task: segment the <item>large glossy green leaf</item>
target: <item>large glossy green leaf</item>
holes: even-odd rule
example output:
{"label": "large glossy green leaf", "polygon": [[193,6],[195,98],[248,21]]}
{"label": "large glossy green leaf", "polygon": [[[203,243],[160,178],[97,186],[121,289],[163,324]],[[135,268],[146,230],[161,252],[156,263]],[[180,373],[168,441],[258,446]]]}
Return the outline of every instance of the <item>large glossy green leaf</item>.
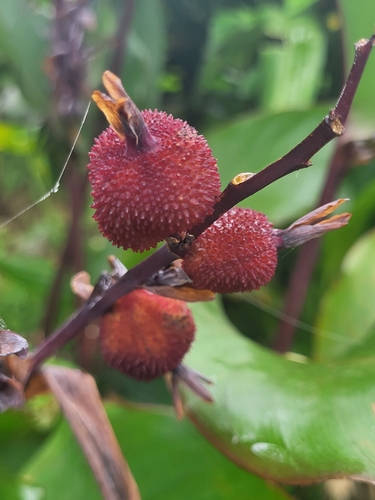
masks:
{"label": "large glossy green leaf", "polygon": [[214,302],[209,304],[193,304],[192,308],[198,325],[197,341],[185,360],[188,365],[216,381],[211,390],[216,402],[212,405],[206,404],[188,390],[183,389],[186,409],[194,422],[209,440],[237,463],[264,476],[284,482],[306,483],[330,477],[352,476],[375,479],[375,449],[374,416],[372,405],[375,401],[375,365],[373,359],[339,364],[301,364],[279,356],[240,336],[226,320],[218,304]]}
{"label": "large glossy green leaf", "polygon": [[[286,153],[314,129],[329,110],[329,105],[320,107],[310,111],[302,111],[286,112],[269,115],[245,115],[229,123],[207,131],[206,137],[216,159],[217,157],[223,186],[227,185],[234,176],[241,172],[257,172]],[[281,224],[311,209],[317,198],[323,183],[325,173],[332,150],[332,143],[317,154],[313,159],[313,166],[288,176],[274,183],[258,193],[244,201],[241,205],[253,208],[264,212],[274,224]]]}
{"label": "large glossy green leaf", "polygon": [[260,49],[260,64],[262,71],[262,88],[261,97],[263,110],[278,111],[297,109],[306,109],[312,105],[321,85],[326,50],[324,36],[319,26],[312,17],[301,16],[290,19],[285,11],[274,9],[267,9],[266,23],[265,30],[274,37],[281,39],[282,43],[269,42]]}
{"label": "large glossy green leaf", "polygon": [[[171,410],[162,407],[136,408],[127,408],[112,404],[107,407],[111,422],[139,487],[143,500],[173,500],[177,499],[214,500],[234,498],[258,498],[264,500],[285,500],[290,497],[280,489],[251,474],[247,473],[227,460],[206,442],[187,420],[178,422]],[[43,486],[46,490],[48,500],[64,500],[68,498],[88,498],[94,500],[102,498],[81,452],[67,424],[63,423],[47,444],[25,469],[24,474],[36,484]]]}
{"label": "large glossy green leaf", "polygon": [[[350,66],[353,58],[354,50],[353,44],[364,38],[369,38],[374,32],[375,10],[375,2],[372,0],[359,0],[355,2],[351,0],[340,0],[340,4],[343,15],[345,38],[345,57],[348,69]],[[369,134],[373,135],[375,128],[375,95],[374,91],[375,71],[375,59],[372,54],[370,58],[356,94],[352,109],[350,131],[355,137],[362,138],[364,134]]]}
{"label": "large glossy green leaf", "polygon": [[315,354],[318,359],[331,359],[348,353],[362,344],[375,323],[375,309],[374,305],[375,289],[375,267],[372,263],[375,252],[375,231],[371,231],[357,241],[349,251],[344,260],[341,267],[341,276],[327,291],[322,299],[316,322],[317,329],[323,333],[317,336],[315,344]]}

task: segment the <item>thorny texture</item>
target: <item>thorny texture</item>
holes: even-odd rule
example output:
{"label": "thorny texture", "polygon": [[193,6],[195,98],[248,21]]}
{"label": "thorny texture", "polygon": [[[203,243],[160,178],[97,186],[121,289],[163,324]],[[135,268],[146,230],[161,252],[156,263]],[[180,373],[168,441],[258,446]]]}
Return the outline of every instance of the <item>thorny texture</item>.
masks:
{"label": "thorny texture", "polygon": [[195,334],[195,324],[191,313],[185,302],[178,300],[159,296],[146,290],[135,290],[121,298],[108,313],[103,316],[100,323],[100,345],[104,358],[109,365],[138,380],[151,380],[177,368],[183,357],[189,349]]}
{"label": "thorny texture", "polygon": [[[289,153],[246,181],[235,186],[231,184],[225,189],[211,216],[207,217],[204,222],[193,228],[191,232],[197,237],[224,213],[245,198],[257,192],[273,182],[301,168],[310,166],[310,158],[316,154],[321,148],[337,136],[343,133],[342,127],[345,123],[356,91],[375,40],[375,35],[368,40],[362,40],[356,46],[355,58],[345,86],[333,111],[320,123],[316,129]],[[36,347],[33,357],[29,360],[27,378],[37,366],[54,353],[94,319],[105,313],[119,298],[145,283],[162,268],[167,266],[176,259],[176,255],[169,250],[167,246],[163,246],[149,257],[129,271],[126,275],[101,295],[97,295],[94,300],[89,300],[82,308],[78,310],[50,336]]]}
{"label": "thorny texture", "polygon": [[90,153],[89,178],[92,185],[94,216],[98,223],[100,231],[115,245],[142,251],[156,246],[158,242],[179,231],[186,231],[203,220],[208,213],[212,213],[214,205],[220,195],[220,180],[216,162],[206,141],[196,130],[185,122],[159,111],[143,111],[142,116],[155,142],[154,146],[145,150],[130,152],[125,141],[118,136],[111,127],[104,131],[96,141]]}
{"label": "thorny texture", "polygon": [[277,250],[275,241],[273,237],[272,225],[264,214],[249,209],[233,208],[224,214],[200,235],[193,243],[183,262],[183,268],[192,281],[192,286],[201,289],[208,289],[217,293],[226,293],[250,291],[259,288],[267,283],[272,277],[275,271],[277,262]]}

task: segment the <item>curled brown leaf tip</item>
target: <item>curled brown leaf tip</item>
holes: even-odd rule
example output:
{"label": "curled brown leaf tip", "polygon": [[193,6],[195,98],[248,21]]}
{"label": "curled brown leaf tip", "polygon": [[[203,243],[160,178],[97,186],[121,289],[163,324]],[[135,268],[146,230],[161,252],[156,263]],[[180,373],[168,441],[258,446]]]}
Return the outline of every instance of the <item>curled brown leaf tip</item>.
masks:
{"label": "curled brown leaf tip", "polygon": [[146,289],[158,295],[183,301],[188,302],[200,302],[211,301],[215,299],[215,293],[209,290],[201,290],[195,289],[190,286],[147,286]]}
{"label": "curled brown leaf tip", "polygon": [[348,224],[351,217],[351,213],[344,213],[336,215],[328,219],[326,217],[339,207],[343,203],[348,199],[338,199],[338,200],[328,203],[314,210],[296,221],[285,230],[274,229],[274,234],[275,240],[278,248],[290,248],[298,246],[312,239],[320,237],[326,233],[333,230],[338,229]]}
{"label": "curled brown leaf tip", "polygon": [[110,71],[105,71],[103,75],[103,83],[109,95],[104,94],[97,90],[93,92],[92,98],[99,108],[105,115],[109,123],[120,138],[126,141],[128,149],[139,150],[150,147],[156,142],[151,135],[140,111],[128,95],[123,87],[120,79]]}
{"label": "curled brown leaf tip", "polygon": [[16,333],[9,330],[0,330],[0,358],[8,356],[14,354],[18,356],[22,359],[26,358],[28,351],[28,342],[23,337]]}
{"label": "curled brown leaf tip", "polygon": [[125,275],[128,271],[128,270],[124,264],[115,256],[114,255],[110,255],[109,257],[108,255],[108,261],[112,269],[113,270],[112,275],[115,280],[120,278]]}

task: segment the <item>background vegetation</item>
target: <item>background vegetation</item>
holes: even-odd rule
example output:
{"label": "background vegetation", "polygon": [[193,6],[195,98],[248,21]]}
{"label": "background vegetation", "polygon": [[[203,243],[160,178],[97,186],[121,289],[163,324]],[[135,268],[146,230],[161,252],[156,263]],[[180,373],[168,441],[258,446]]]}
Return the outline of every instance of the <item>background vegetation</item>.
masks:
{"label": "background vegetation", "polygon": [[[33,346],[62,322],[78,305],[68,286],[72,273],[85,268],[96,281],[110,254],[116,254],[129,269],[146,256],[113,248],[100,234],[92,216],[86,172],[88,150],[105,123],[92,105],[68,167],[62,170],[93,90],[101,87],[101,73],[109,68],[121,76],[125,87],[140,108],[158,107],[186,120],[205,135],[218,160],[223,186],[240,171],[256,172],[291,149],[315,127],[337,99],[354,54],[353,42],[372,35],[375,21],[374,0],[286,0],[282,1],[232,0],[139,0],[96,2],[55,0],[6,0],[0,3],[0,318],[8,328],[25,336]],[[375,57],[371,59],[361,83],[344,139],[325,147],[313,160],[314,166],[277,182],[241,204],[264,212],[281,229],[316,206],[328,185],[332,198],[349,197],[345,210],[354,213],[349,226],[325,237],[318,245],[280,253],[277,273],[269,285],[254,293],[222,297],[213,304],[195,305],[199,336],[186,364],[216,379],[214,408],[185,395],[190,417],[210,440],[244,467],[269,479],[265,480],[234,465],[205,440],[187,419],[177,423],[163,379],[147,384],[132,381],[105,366],[96,347],[97,328],[89,327],[59,355],[94,374],[103,397],[113,397],[108,407],[109,416],[144,499],[207,499],[250,498],[269,499],[372,498],[370,486],[348,482],[278,487],[276,483],[303,483],[341,476],[375,479],[375,418],[370,405],[375,402],[375,267],[372,259],[375,251],[375,92]],[[0,414],[0,497],[9,499],[101,498],[97,485],[72,434],[50,395],[31,399],[24,410]],[[138,403],[154,403],[150,406],[124,406],[119,398]],[[271,346],[289,353],[281,358],[270,351]],[[17,217],[18,213],[45,197],[44,201]]]}

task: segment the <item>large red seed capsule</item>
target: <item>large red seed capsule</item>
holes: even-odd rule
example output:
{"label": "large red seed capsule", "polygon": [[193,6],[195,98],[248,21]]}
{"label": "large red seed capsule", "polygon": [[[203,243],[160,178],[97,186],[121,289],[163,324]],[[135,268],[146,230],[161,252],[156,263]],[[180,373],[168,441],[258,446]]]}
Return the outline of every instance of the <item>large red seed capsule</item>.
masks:
{"label": "large red seed capsule", "polygon": [[[94,92],[94,99],[106,115],[112,125],[99,136],[90,152],[89,177],[92,187],[94,218],[98,223],[100,230],[114,245],[141,251],[154,247],[165,238],[179,232],[187,231],[213,211],[213,206],[220,194],[220,181],[216,162],[206,141],[196,130],[183,121],[163,112],[147,110],[140,112],[131,101],[114,75],[105,72],[110,81],[104,80],[108,89],[117,99],[116,101],[98,92]],[[123,93],[126,97],[118,99]]]}
{"label": "large red seed capsule", "polygon": [[277,263],[277,250],[272,231],[272,225],[264,214],[249,209],[233,208],[223,215],[199,236],[193,243],[183,262],[183,268],[192,280],[192,285],[199,289],[208,289],[217,293],[229,293],[250,291],[259,288],[267,283],[273,276]]}
{"label": "large red seed capsule", "polygon": [[116,302],[111,311],[102,317],[100,327],[100,344],[105,361],[112,367],[138,380],[150,380],[175,369],[180,363],[194,339],[195,331],[195,324],[191,313],[185,302],[157,295],[144,289],[138,289],[126,295]]}

